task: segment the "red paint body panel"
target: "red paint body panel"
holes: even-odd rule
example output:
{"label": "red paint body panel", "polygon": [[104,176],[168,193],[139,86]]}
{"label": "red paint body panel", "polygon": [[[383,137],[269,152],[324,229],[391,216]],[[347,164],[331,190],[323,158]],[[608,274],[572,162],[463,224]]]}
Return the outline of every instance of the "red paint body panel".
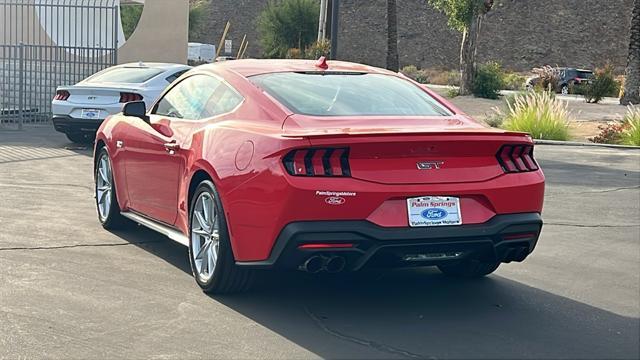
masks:
{"label": "red paint body panel", "polygon": [[[116,115],[104,122],[98,132],[96,144],[105,144],[111,156],[118,200],[123,211],[134,210],[178,229],[188,235],[189,185],[195,173],[203,170],[212,180],[220,194],[229,228],[234,256],[237,261],[257,261],[267,259],[281,230],[291,222],[321,220],[364,220],[388,228],[408,227],[406,198],[428,195],[444,195],[460,197],[463,224],[481,224],[498,214],[541,212],[544,193],[544,176],[541,170],[515,174],[505,174],[495,156],[502,144],[532,144],[528,135],[483,127],[429,90],[425,90],[453,112],[451,117],[349,117],[319,118],[294,114],[248,81],[246,76],[281,71],[317,71],[315,61],[241,60],[196,68],[186,75],[199,73],[222,78],[245,98],[242,104],[231,113],[200,121],[172,119],[151,115],[151,126],[138,119]],[[287,174],[282,158],[293,149],[311,148],[348,147],[352,177],[298,177]],[[329,62],[329,71],[359,71],[401,76],[381,69],[341,62]],[[327,196],[316,194],[323,191],[355,193],[331,204],[326,201]],[[421,161],[442,161],[442,168],[431,171],[418,170],[416,164]],[[180,147],[172,154],[163,145],[173,141]]]}

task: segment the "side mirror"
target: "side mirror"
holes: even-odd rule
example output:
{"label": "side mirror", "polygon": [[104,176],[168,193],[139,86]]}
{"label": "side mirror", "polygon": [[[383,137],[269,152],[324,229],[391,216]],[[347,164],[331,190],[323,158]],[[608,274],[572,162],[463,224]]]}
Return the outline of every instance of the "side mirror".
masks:
{"label": "side mirror", "polygon": [[123,110],[123,114],[126,116],[137,117],[141,119],[147,123],[150,123],[150,119],[146,114],[146,106],[144,101],[136,101],[132,102],[129,102],[124,105]]}

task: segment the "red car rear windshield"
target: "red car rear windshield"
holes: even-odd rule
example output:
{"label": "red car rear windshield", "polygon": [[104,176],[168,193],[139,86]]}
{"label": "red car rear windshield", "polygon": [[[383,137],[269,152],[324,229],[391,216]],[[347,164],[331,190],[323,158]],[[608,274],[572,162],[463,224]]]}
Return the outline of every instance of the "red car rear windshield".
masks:
{"label": "red car rear windshield", "polygon": [[446,116],[452,115],[446,108],[419,87],[406,80],[393,76],[377,74],[359,73],[307,73],[287,72],[285,73],[274,73],[252,76],[250,80],[295,113],[314,116]]}

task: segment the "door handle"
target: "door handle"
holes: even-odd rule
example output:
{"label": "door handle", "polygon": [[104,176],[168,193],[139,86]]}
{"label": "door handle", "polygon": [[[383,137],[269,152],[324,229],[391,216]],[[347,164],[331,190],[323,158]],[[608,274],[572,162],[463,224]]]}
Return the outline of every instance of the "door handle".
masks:
{"label": "door handle", "polygon": [[164,144],[165,149],[169,152],[169,154],[173,155],[175,152],[176,151],[180,149],[180,145],[174,141],[167,143]]}

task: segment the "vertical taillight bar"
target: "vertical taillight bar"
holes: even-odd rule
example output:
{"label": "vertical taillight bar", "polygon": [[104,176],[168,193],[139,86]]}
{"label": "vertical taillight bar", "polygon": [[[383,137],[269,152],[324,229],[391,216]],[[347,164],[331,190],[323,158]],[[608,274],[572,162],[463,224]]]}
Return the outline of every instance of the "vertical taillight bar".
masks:
{"label": "vertical taillight bar", "polygon": [[349,163],[349,153],[348,148],[312,148],[310,149],[300,149],[289,152],[283,159],[283,163],[288,173],[293,176],[324,177],[349,177],[351,174]]}

